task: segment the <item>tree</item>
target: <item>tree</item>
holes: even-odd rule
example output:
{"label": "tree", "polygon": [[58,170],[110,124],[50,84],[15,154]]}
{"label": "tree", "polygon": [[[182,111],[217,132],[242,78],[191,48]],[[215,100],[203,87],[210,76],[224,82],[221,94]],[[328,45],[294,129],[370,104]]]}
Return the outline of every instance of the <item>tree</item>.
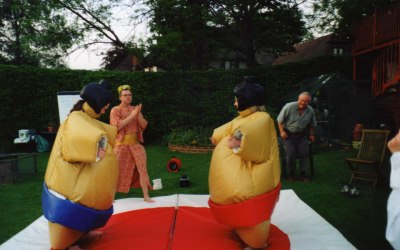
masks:
{"label": "tree", "polygon": [[[135,43],[122,41],[115,32],[112,27],[111,22],[114,18],[112,11],[116,6],[130,8],[141,1],[135,0],[72,0],[68,1],[56,0],[4,0],[0,2],[0,63],[21,65],[22,64],[38,66],[64,66],[64,58],[74,51],[82,48],[87,49],[94,45],[107,44],[119,51],[137,49],[131,47]],[[106,58],[108,61],[113,53],[109,52]]]}
{"label": "tree", "polygon": [[[135,41],[135,34],[123,40],[118,36],[113,27],[113,23],[123,24],[133,26],[142,20],[145,15],[138,15],[139,10],[146,13],[146,6],[144,6],[142,0],[72,0],[68,1],[54,0],[74,17],[76,22],[83,26],[84,30],[91,35],[76,45],[72,51],[82,49],[88,49],[95,45],[106,45],[109,47],[106,52],[99,53],[104,56],[102,66],[106,69],[112,69],[124,60],[128,55],[133,54],[141,59],[141,68],[146,66],[143,62],[144,55],[143,46],[137,45],[140,41]],[[114,13],[123,11],[126,15],[122,18]]]}
{"label": "tree", "polygon": [[70,12],[75,16],[77,23],[79,20],[86,30],[96,31],[96,36],[92,39],[90,43],[83,44],[83,46],[90,46],[91,44],[102,43],[111,43],[118,47],[124,47],[125,44],[122,42],[111,26],[110,21],[112,14],[111,9],[116,6],[111,3],[118,3],[121,1],[107,1],[85,0],[69,0],[71,1],[53,0],[58,4]]}
{"label": "tree", "polygon": [[58,7],[53,1],[39,0],[5,0],[0,2],[0,62],[4,63],[20,65],[24,64],[28,65],[43,66],[63,66],[63,56],[76,40],[81,38],[82,34],[76,26],[72,23],[68,23],[65,17]]}
{"label": "tree", "polygon": [[398,0],[311,0],[311,2],[313,13],[309,14],[307,17],[311,24],[312,28],[321,33],[329,32],[333,32],[344,37],[351,38],[352,34],[352,26],[366,16],[372,15],[376,7],[377,9],[389,3]]}
{"label": "tree", "polygon": [[147,63],[145,56],[144,57],[145,52],[144,48],[138,46],[134,44],[128,43],[124,45],[126,46],[120,47],[122,46],[115,46],[108,50],[103,54],[104,56],[102,66],[107,70],[112,70],[116,68],[126,57],[132,55],[136,56],[136,57],[138,61],[135,69],[133,70],[138,71],[143,70],[144,68],[148,66]]}
{"label": "tree", "polygon": [[299,9],[299,3],[290,1],[270,0],[259,1],[257,0],[213,0],[208,2],[210,2],[209,9],[213,14],[213,25],[219,27],[223,27],[224,33],[223,39],[225,44],[233,51],[237,51],[243,54],[247,60],[247,67],[257,66],[255,56],[260,51],[265,51],[270,53],[277,54],[293,50],[293,45],[301,41],[306,32],[302,18],[302,13]]}
{"label": "tree", "polygon": [[304,23],[302,19],[302,14],[298,7],[298,3],[290,1],[268,0],[261,1],[253,0],[213,0],[209,1],[191,0],[148,0],[151,11],[151,29],[154,34],[152,38],[154,42],[150,49],[152,57],[162,61],[172,68],[190,69],[207,68],[209,58],[223,51],[239,53],[247,60],[247,67],[257,66],[255,56],[260,50],[278,54],[282,52],[292,50],[295,43],[300,42],[305,34]]}
{"label": "tree", "polygon": [[209,55],[214,51],[216,44],[213,38],[213,30],[206,24],[210,19],[210,15],[207,11],[207,1],[195,0],[150,0],[146,2],[150,9],[150,20],[149,25],[153,35],[149,40],[149,61],[169,70],[182,69],[207,69]]}

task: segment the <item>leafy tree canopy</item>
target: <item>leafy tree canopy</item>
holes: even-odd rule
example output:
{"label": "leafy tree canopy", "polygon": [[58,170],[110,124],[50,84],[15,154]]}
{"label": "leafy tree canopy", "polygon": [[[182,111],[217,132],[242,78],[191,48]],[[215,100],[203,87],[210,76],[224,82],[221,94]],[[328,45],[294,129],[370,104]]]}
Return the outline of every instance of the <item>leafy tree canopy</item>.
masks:
{"label": "leafy tree canopy", "polygon": [[82,34],[73,22],[68,23],[59,6],[54,1],[40,0],[8,0],[6,1],[0,1],[0,61],[3,63],[20,65],[24,64],[28,65],[43,66],[62,66],[63,62],[63,56],[76,40],[81,38]]}
{"label": "leafy tree canopy", "polygon": [[[0,2],[0,63],[13,64],[19,65],[24,64],[38,66],[58,67],[63,66],[64,60],[69,54],[79,49],[88,49],[93,45],[106,44],[111,45],[118,50],[129,50],[132,43],[122,41],[118,36],[112,27],[111,20],[117,21],[113,12],[117,7],[122,8],[130,8],[138,1],[132,0],[71,0],[67,1],[59,0],[5,0]],[[130,20],[130,16],[126,16],[126,20]]]}
{"label": "leafy tree canopy", "polygon": [[316,32],[326,33],[327,32],[333,32],[347,38],[351,38],[352,26],[366,16],[373,14],[375,8],[380,8],[391,2],[397,1],[399,0],[310,0],[313,11],[311,14],[307,15],[308,20],[310,20],[311,26]]}
{"label": "leafy tree canopy", "polygon": [[75,45],[73,50],[84,49],[89,49],[94,45],[110,48],[105,52],[99,52],[99,55],[104,55],[102,65],[106,69],[113,69],[129,55],[136,55],[139,60],[139,69],[146,66],[144,58],[144,48],[141,44],[143,43],[141,39],[136,39],[134,32],[125,38],[120,38],[116,31],[115,27],[120,26],[135,26],[141,23],[146,16],[147,9],[142,0],[71,0],[69,1],[53,0],[57,2],[75,18],[76,22],[80,24],[90,35],[85,37],[85,40]]}
{"label": "leafy tree canopy", "polygon": [[216,42],[213,36],[213,31],[207,23],[211,18],[210,14],[208,11],[207,1],[165,0],[150,0],[146,2],[150,9],[150,19],[149,26],[153,35],[149,40],[149,60],[153,63],[167,69],[204,69],[213,50],[215,50]]}
{"label": "leafy tree canopy", "polygon": [[[212,0],[208,1],[194,0],[71,0],[67,1],[57,0],[8,0],[0,2],[0,62],[5,63],[44,66],[62,66],[62,60],[69,53],[81,48],[88,49],[91,45],[103,43],[112,45],[112,49],[106,52],[103,64],[106,68],[110,68],[123,58],[123,53],[136,53],[145,64],[145,57],[154,65],[160,65],[169,70],[192,69],[208,69],[210,60],[223,56],[235,55],[246,61],[248,67],[257,66],[256,55],[260,51],[276,54],[293,49],[294,44],[301,41],[306,33],[299,5],[303,0],[239,0]],[[112,21],[140,20],[150,17],[150,28],[152,35],[146,44],[140,45],[131,37],[121,40],[113,28]],[[132,13],[124,19],[115,20],[114,12],[116,7],[125,8]]]}
{"label": "leafy tree canopy", "polygon": [[214,14],[213,24],[218,27],[222,27],[225,34],[224,39],[224,43],[228,45],[230,49],[241,52],[246,57],[248,66],[255,66],[255,54],[259,51],[264,50],[276,54],[293,50],[293,45],[301,41],[306,32],[302,18],[302,13],[299,9],[297,3],[292,1],[268,0],[263,1],[251,0],[214,0],[210,2],[209,10]]}
{"label": "leafy tree canopy", "polygon": [[147,0],[151,10],[150,14],[151,20],[150,24],[151,30],[154,34],[151,41],[150,52],[152,58],[162,63],[168,68],[193,69],[208,68],[208,59],[220,55],[222,50],[238,54],[246,60],[248,67],[256,66],[255,54],[261,51],[265,51],[276,54],[293,49],[294,44],[301,41],[306,32],[302,18],[302,12],[298,9],[298,4],[294,1],[267,0],[263,1],[251,0],[213,0],[209,1],[191,0]]}

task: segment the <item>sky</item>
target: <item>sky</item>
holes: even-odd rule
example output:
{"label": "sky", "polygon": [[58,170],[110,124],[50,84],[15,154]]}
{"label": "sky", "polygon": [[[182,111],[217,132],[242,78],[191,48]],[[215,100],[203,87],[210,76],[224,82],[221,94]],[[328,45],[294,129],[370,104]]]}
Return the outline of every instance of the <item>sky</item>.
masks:
{"label": "sky", "polygon": [[[132,0],[127,0],[112,8],[112,14],[111,27],[122,42],[131,41],[133,36],[135,41],[141,38],[147,37],[149,32],[146,22],[138,23],[138,20],[133,20],[128,17],[139,13],[139,9],[144,8],[139,4],[135,4],[134,7],[126,7],[132,4]],[[104,53],[111,48],[111,44],[98,44],[90,46],[88,49],[80,49],[69,55],[65,60],[69,68],[74,69],[96,70],[101,69],[102,57],[101,53]]]}
{"label": "sky", "polygon": [[95,70],[100,68],[101,61],[102,57],[95,54],[97,53],[93,52],[89,52],[91,51],[81,49],[73,53],[67,57],[66,62],[68,67],[72,69],[78,69]]}
{"label": "sky", "polygon": [[[101,65],[103,56],[99,54],[107,51],[108,47],[104,45],[96,45],[98,46],[93,46],[88,49],[82,49],[78,50],[71,54],[66,58],[66,62],[69,68],[73,69],[96,70],[101,68]],[[146,23],[142,23],[138,25],[127,25],[129,24],[122,25],[119,23],[114,23],[112,26],[115,32],[119,37],[123,41],[125,41],[133,35],[137,38],[142,38],[146,37],[148,33],[148,29]],[[306,4],[302,4],[301,7],[305,12],[309,12],[310,8]],[[121,16],[126,15],[126,12],[119,10],[119,12],[113,14]]]}
{"label": "sky", "polygon": [[[103,56],[99,54],[102,52],[106,52],[109,46],[101,45],[96,45],[98,46],[93,46],[88,49],[82,49],[78,50],[71,54],[66,58],[66,62],[69,68],[74,69],[96,70],[101,68],[102,60]],[[124,41],[130,37],[135,33],[135,37],[145,37],[147,34],[147,28],[145,24],[141,24],[136,26],[130,25],[112,25],[115,32],[122,41]]]}

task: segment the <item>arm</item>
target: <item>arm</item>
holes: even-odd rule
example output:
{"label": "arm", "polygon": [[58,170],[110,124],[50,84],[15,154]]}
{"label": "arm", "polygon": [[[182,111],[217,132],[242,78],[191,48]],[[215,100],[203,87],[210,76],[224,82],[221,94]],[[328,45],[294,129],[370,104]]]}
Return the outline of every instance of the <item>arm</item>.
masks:
{"label": "arm", "polygon": [[229,136],[229,132],[231,127],[231,122],[229,122],[215,129],[214,130],[212,137],[210,139],[213,145],[217,145],[225,136]]}
{"label": "arm", "polygon": [[243,135],[242,134],[239,129],[238,131],[235,131],[234,135],[231,135],[228,139],[228,140],[227,144],[228,148],[233,149],[235,153],[237,152],[241,145],[241,139]]}
{"label": "arm", "polygon": [[315,140],[314,131],[314,127],[313,126],[309,126],[309,140],[312,142],[316,141]]}
{"label": "arm", "polygon": [[142,103],[135,107],[135,108],[126,118],[121,120],[117,126],[118,131],[126,126],[134,119],[139,115],[142,107]]}
{"label": "arm", "polygon": [[286,104],[282,109],[279,114],[277,118],[277,122],[281,138],[284,140],[287,139],[288,136],[284,129],[284,121],[286,120],[287,114],[286,109],[287,111],[288,104]]}
{"label": "arm", "polygon": [[106,153],[106,149],[104,148],[99,148],[97,155],[97,158],[100,160],[104,158]]}
{"label": "arm", "polygon": [[141,112],[138,115],[138,122],[139,126],[143,131],[147,126],[148,122],[143,116]]}
{"label": "arm", "polygon": [[110,124],[116,126],[118,131],[122,129],[126,126],[134,119],[138,116],[142,114],[140,113],[142,106],[140,103],[126,118],[122,118],[120,113],[119,109],[115,108],[112,109],[110,115]]}
{"label": "arm", "polygon": [[388,142],[388,146],[389,150],[393,153],[398,152],[400,151],[400,130],[399,133],[393,138]]}
{"label": "arm", "polygon": [[264,112],[259,112],[257,119],[251,121],[246,123],[241,124],[240,129],[241,134],[243,135],[240,140],[236,142],[237,139],[232,140],[232,146],[240,146],[234,148],[234,153],[239,156],[244,160],[245,160],[257,163],[262,162],[267,160],[276,146],[276,133],[275,126],[273,121],[268,115],[262,114]]}
{"label": "arm", "polygon": [[311,109],[312,113],[312,117],[311,122],[309,126],[309,140],[312,142],[316,141],[315,140],[314,128],[318,126],[317,125],[315,113],[313,109]]}
{"label": "arm", "polygon": [[68,162],[83,162],[90,163],[97,162],[99,159],[96,157],[100,156],[98,150],[98,144],[103,138],[107,138],[106,131],[102,130],[99,126],[96,126],[95,123],[101,123],[98,121],[93,119],[89,120],[85,118],[77,112],[73,112],[77,114],[71,114],[68,118],[63,124],[63,128],[60,132],[62,137],[61,146],[61,153],[64,160]]}
{"label": "arm", "polygon": [[287,139],[288,135],[287,137],[287,134],[284,129],[284,124],[279,122],[278,121],[278,126],[280,133],[280,135],[283,140]]}

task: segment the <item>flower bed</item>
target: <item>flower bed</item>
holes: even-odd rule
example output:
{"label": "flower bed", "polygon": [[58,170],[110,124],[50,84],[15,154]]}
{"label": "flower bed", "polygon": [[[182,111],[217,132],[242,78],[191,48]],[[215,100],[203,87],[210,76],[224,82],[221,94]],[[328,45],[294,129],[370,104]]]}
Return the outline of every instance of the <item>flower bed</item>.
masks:
{"label": "flower bed", "polygon": [[205,153],[212,152],[214,148],[209,138],[213,131],[213,129],[204,127],[197,127],[189,129],[176,129],[172,131],[169,135],[164,138],[164,142],[168,142],[168,148],[172,151],[182,152],[187,153]]}
{"label": "flower bed", "polygon": [[208,153],[213,151],[214,150],[214,146],[194,146],[182,145],[178,145],[170,144],[169,142],[168,146],[169,150],[178,152],[189,153]]}

